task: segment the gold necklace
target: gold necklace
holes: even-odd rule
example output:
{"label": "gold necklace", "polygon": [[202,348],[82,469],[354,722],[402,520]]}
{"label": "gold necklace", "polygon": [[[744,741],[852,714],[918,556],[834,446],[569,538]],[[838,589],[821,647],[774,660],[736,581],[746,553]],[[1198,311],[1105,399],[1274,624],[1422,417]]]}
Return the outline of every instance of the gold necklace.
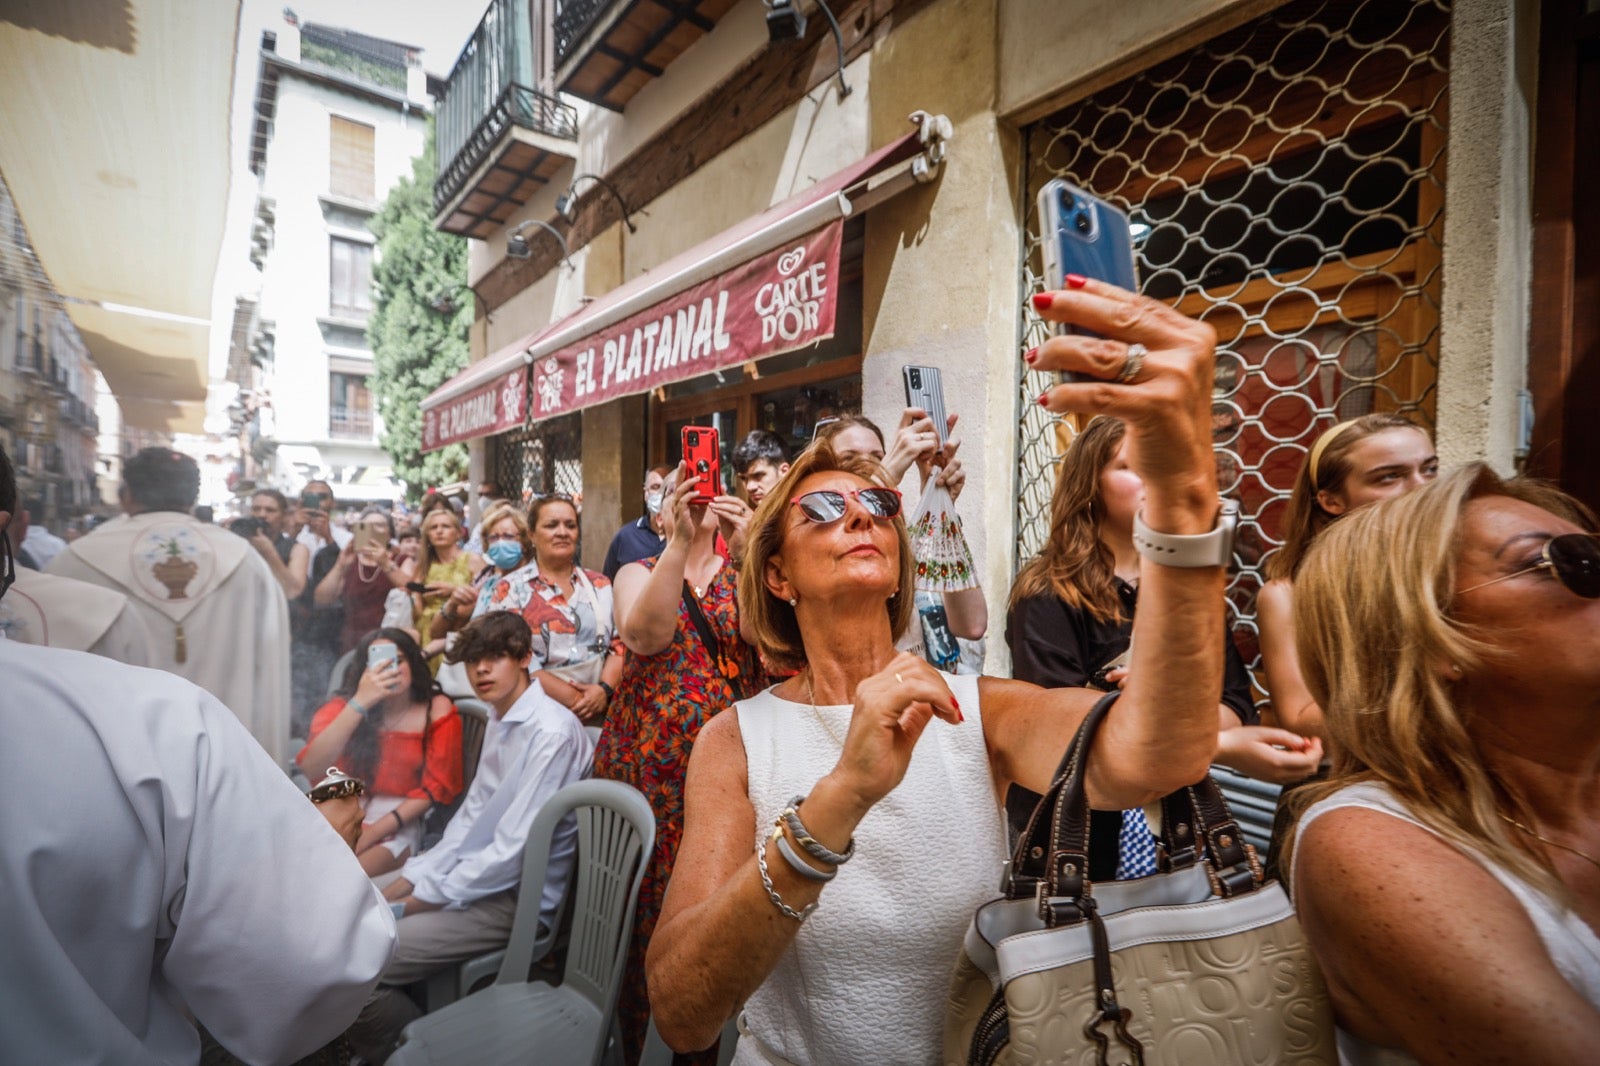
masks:
{"label": "gold necklace", "polygon": [[813,713],[816,717],[832,740],[843,750],[845,743],[836,734],[826,719],[819,710],[814,697],[814,678],[808,669],[806,676],[808,697]]}
{"label": "gold necklace", "polygon": [[1555,847],[1573,854],[1583,859],[1600,870],[1600,860],[1578,849],[1546,837],[1520,822],[1502,813],[1500,817],[1509,824],[1544,844]]}

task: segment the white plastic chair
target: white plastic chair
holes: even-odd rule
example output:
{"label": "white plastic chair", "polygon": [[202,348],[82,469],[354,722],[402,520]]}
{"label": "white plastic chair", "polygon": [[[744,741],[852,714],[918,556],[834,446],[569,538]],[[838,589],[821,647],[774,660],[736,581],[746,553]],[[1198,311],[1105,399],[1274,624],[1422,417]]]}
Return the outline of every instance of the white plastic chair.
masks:
{"label": "white plastic chair", "polygon": [[[495,983],[407,1026],[400,1046],[388,1061],[394,1066],[469,1063],[484,1066],[542,1061],[565,1064],[600,1064],[613,1031],[613,1019],[639,888],[654,844],[655,820],[645,797],[626,783],[587,779],[564,788],[548,801],[535,817],[524,859],[521,897],[508,946]],[[544,882],[550,843],[559,820],[571,812],[577,816],[578,842],[573,886],[574,918],[561,986],[528,980],[538,928],[539,889]]]}
{"label": "white plastic chair", "polygon": [[343,683],[346,671],[355,654],[355,649],[343,653],[336,661],[330,673],[327,695],[331,699]]}

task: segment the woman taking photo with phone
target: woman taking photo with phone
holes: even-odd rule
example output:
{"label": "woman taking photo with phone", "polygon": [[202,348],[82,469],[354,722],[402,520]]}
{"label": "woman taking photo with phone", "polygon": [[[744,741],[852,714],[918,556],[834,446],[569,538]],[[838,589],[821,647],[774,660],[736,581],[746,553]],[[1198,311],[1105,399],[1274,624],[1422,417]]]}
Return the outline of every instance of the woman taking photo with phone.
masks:
{"label": "woman taking photo with phone", "polygon": [[[462,546],[463,530],[460,518],[443,497],[435,497],[433,505],[422,517],[422,541],[416,562],[403,565],[402,570],[408,582],[427,586],[426,593],[411,592],[415,629],[425,637],[431,632],[433,620],[457,588],[471,590],[474,579],[486,565],[483,559]],[[436,672],[442,660],[442,652],[429,658],[430,669]]]}
{"label": "woman taking photo with phone", "polygon": [[367,784],[365,815],[356,850],[364,870],[374,878],[396,870],[421,847],[424,818],[432,804],[450,804],[462,790],[461,721],[453,703],[436,689],[417,644],[402,630],[384,629],[370,632],[358,642],[342,684],[313,718],[309,740],[296,759],[306,777],[317,781],[331,765]]}
{"label": "woman taking photo with phone", "polygon": [[703,725],[723,709],[763,688],[766,680],[755,648],[741,639],[737,598],[739,574],[715,549],[718,530],[735,553],[742,551],[750,511],[738,498],[719,494],[708,505],[694,502],[699,482],[682,463],[665,481],[662,510],[668,525],[668,542],[661,555],[622,566],[615,582],[617,630],[629,651],[595,756],[595,776],[631,784],[647,796],[657,819],[656,846],[641,887],[618,1012],[627,1062],[637,1061],[651,1009],[644,978],[644,957],[673,867],[682,830],[683,779],[690,752]]}
{"label": "woman taking photo with phone", "polygon": [[377,509],[370,509],[362,514],[351,539],[339,552],[337,561],[315,587],[314,602],[318,607],[338,605],[344,609],[338,644],[339,655],[348,652],[383,620],[385,598],[391,590],[404,585],[407,578],[391,557],[389,547],[393,534],[392,521],[386,513]]}
{"label": "woman taking photo with phone", "polygon": [[[884,486],[882,468],[819,444],[802,454],[753,519],[739,598],[766,657],[801,672],[707,723],[695,745],[688,776],[682,851],[649,952],[650,991],[655,1024],[669,1045],[684,1050],[710,1046],[728,1018],[743,1007],[736,1062],[925,1063],[942,1061],[942,1032],[950,974],[974,908],[992,898],[1008,848],[996,798],[1013,782],[1042,793],[1098,694],[1082,689],[1042,690],[1018,681],[946,675],[894,646],[911,619],[912,561],[898,493]],[[1080,371],[1103,380],[1054,386],[1038,402],[1054,411],[1102,409],[1126,420],[1145,487],[1143,518],[1156,535],[1183,539],[1185,567],[1145,561],[1129,683],[1089,751],[1089,805],[1115,811],[1143,805],[1204,776],[1216,746],[1217,696],[1223,683],[1223,566],[1210,562],[1227,550],[1209,440],[1214,331],[1151,300],[1088,279],[1072,278],[1068,290],[1033,297],[1041,316],[1086,326],[1113,339],[1055,336],[1030,360],[1037,369]]]}

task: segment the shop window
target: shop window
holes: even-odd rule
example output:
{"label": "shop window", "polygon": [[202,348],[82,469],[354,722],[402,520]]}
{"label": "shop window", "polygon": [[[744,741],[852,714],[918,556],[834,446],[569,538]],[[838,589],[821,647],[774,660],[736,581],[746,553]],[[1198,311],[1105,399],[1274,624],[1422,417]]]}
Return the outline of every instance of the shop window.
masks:
{"label": "shop window", "polygon": [[[1243,506],[1229,596],[1237,616],[1236,639],[1247,659],[1255,659],[1254,602],[1265,558],[1276,547],[1291,483],[1316,435],[1338,420],[1373,411],[1400,411],[1431,430],[1438,356],[1449,14],[1445,0],[1402,5],[1380,0],[1336,4],[1298,0],[1096,94],[1026,130],[1028,248],[1022,268],[1024,292],[1042,288],[1035,195],[1046,179],[1061,176],[1127,210],[1134,231],[1142,290],[1214,325],[1220,337],[1212,423],[1221,489]],[[1046,537],[1055,463],[1075,429],[1030,402],[1049,382],[1043,374],[1022,374],[1017,561],[1031,557]],[[1024,348],[1044,340],[1045,326],[1029,317],[1021,330]]]}
{"label": "shop window", "polygon": [[374,433],[372,396],[366,384],[366,376],[340,372],[330,373],[329,437],[339,439],[372,440]]}
{"label": "shop window", "polygon": [[330,239],[330,286],[329,305],[331,314],[364,319],[371,309],[371,286],[372,248],[371,244],[334,237]]}
{"label": "shop window", "polygon": [[356,122],[337,116],[330,116],[330,191],[333,195],[370,203],[375,200],[374,144],[375,131],[373,126]]}

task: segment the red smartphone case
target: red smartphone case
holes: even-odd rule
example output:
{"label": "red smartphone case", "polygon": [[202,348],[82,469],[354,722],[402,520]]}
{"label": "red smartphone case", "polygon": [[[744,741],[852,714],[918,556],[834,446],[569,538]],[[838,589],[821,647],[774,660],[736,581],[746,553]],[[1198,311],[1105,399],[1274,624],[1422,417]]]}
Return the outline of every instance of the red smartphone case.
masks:
{"label": "red smartphone case", "polygon": [[689,476],[700,477],[694,499],[701,502],[708,502],[722,491],[719,433],[714,427],[687,426],[682,429],[682,449]]}

